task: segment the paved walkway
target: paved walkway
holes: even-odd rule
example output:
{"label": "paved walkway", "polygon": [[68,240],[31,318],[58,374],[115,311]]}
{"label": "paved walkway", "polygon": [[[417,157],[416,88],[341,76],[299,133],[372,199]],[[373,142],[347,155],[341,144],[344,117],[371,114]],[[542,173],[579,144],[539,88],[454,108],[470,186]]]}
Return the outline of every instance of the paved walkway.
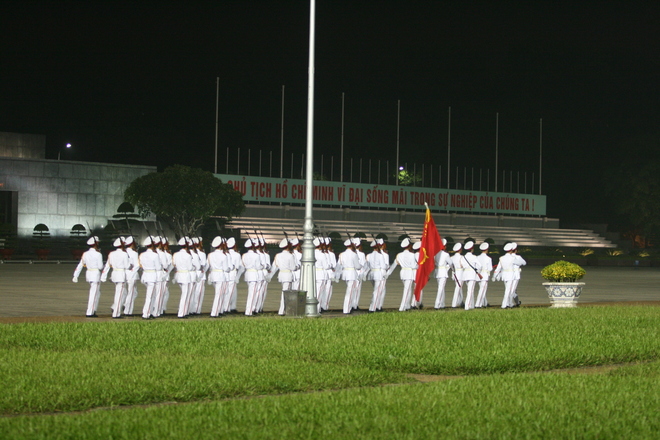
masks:
{"label": "paved walkway", "polygon": [[[88,284],[84,282],[84,274],[80,277],[81,281],[75,284],[70,281],[75,267],[74,263],[37,263],[33,264],[19,263],[0,264],[0,322],[18,322],[38,320],[89,320],[84,317],[87,302]],[[587,274],[582,281],[586,283],[580,303],[660,302],[660,268],[586,268]],[[518,292],[524,306],[549,306],[549,300],[541,284],[544,280],[540,276],[541,267],[524,267]],[[402,285],[396,271],[388,280],[386,297],[384,305],[386,309],[398,309],[401,299]],[[110,319],[110,308],[114,294],[114,286],[109,282],[102,284],[99,313],[101,319]],[[280,292],[278,283],[274,281],[269,284],[265,312],[276,312],[279,307]],[[330,309],[338,311],[330,315],[340,314],[345,290],[345,282],[334,284]],[[503,282],[490,283],[488,298],[491,305],[499,306],[503,295]],[[424,303],[426,307],[433,307],[437,285],[433,278],[425,288]],[[368,309],[372,291],[371,283],[367,282],[363,285],[360,307],[363,311]],[[207,285],[202,318],[208,317],[213,299],[213,288]],[[180,292],[178,286],[171,284],[170,313],[175,313]],[[247,293],[246,283],[240,282],[238,292],[239,311],[244,309]],[[136,311],[141,311],[144,299],[144,286],[140,284],[138,298],[136,302]],[[454,285],[450,280],[447,284],[446,304],[450,306]]]}

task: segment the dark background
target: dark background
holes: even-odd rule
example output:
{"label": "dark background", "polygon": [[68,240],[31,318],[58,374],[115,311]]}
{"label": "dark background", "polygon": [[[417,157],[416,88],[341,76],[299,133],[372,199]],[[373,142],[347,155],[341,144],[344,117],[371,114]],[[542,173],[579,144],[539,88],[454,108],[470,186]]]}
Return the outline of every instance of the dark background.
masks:
{"label": "dark background", "polygon": [[[656,2],[554,2],[362,1],[320,0],[317,4],[316,27],[315,152],[339,156],[341,127],[341,93],[346,93],[345,146],[347,157],[395,160],[397,100],[401,100],[401,161],[446,165],[448,109],[451,105],[452,166],[495,169],[495,113],[499,113],[499,169],[539,174],[539,119],[543,118],[543,193],[548,196],[548,215],[569,222],[610,222],[612,207],[605,189],[610,169],[624,157],[637,154],[634,139],[657,134],[660,111],[658,90],[660,13]],[[46,158],[54,158],[68,141],[75,147],[62,153],[62,159],[166,166],[178,163],[214,170],[216,78],[220,76],[219,171],[223,172],[226,147],[280,152],[281,85],[286,85],[285,154],[304,152],[306,139],[309,9],[308,1],[220,1],[211,2],[4,1],[0,7],[0,130],[47,135]]]}

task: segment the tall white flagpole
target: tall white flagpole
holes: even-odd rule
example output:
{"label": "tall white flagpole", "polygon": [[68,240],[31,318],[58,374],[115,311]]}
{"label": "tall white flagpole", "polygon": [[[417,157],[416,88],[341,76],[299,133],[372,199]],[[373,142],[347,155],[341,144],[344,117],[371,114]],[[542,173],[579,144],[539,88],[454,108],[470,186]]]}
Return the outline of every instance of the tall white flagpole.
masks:
{"label": "tall white flagpole", "polygon": [[283,178],[283,162],[284,142],[283,144],[284,136],[284,111],[285,85],[282,85],[282,98],[281,121],[281,140],[280,163],[280,178]]}
{"label": "tall white flagpole", "polygon": [[308,94],[307,133],[306,166],[306,183],[305,216],[303,228],[303,243],[302,247],[303,253],[301,261],[302,265],[301,276],[301,289],[306,292],[306,299],[305,316],[310,317],[319,317],[318,302],[316,298],[315,267],[315,260],[313,240],[313,229],[314,225],[312,212],[313,194],[313,133],[314,111],[314,65],[315,43],[315,0],[310,0],[310,18],[309,51]]}
{"label": "tall white flagpole", "polygon": [[498,168],[499,146],[499,113],[496,113],[496,134],[495,145],[496,149],[495,154],[495,192],[499,191],[498,190]]}
{"label": "tall white flagpole", "polygon": [[343,175],[344,153],[344,112],[345,94],[346,93],[342,92],[342,103],[341,126],[341,133],[340,156],[340,182],[343,182]]}
{"label": "tall white flagpole", "polygon": [[542,119],[541,117],[539,124],[540,122],[540,126],[539,153],[540,157],[539,158],[539,195],[543,194],[542,193],[542,157],[543,149],[542,151],[543,130]]}
{"label": "tall white flagpole", "polygon": [[399,163],[400,157],[400,123],[400,99],[397,102],[397,128],[396,151],[396,176],[395,185],[398,186],[399,184],[399,177],[400,167]]}
{"label": "tall white flagpole", "polygon": [[219,98],[219,77],[217,77],[216,90],[216,110],[215,133],[215,146],[214,169],[214,173],[217,174],[218,152],[218,112],[219,106],[218,108]]}
{"label": "tall white flagpole", "polygon": [[447,142],[448,146],[447,167],[447,189],[451,188],[450,187],[450,177],[451,171],[450,173],[451,168],[450,164],[451,142],[450,144],[451,136],[451,107],[449,107],[448,112],[448,140]]}

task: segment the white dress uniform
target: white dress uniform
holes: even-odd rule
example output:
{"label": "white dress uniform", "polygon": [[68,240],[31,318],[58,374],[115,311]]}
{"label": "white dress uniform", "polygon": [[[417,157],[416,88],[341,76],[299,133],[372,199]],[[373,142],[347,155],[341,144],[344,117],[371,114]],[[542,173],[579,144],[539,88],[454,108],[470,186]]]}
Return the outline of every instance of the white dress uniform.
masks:
{"label": "white dress uniform", "polygon": [[382,306],[386,292],[387,269],[389,268],[389,256],[379,249],[372,252],[365,257],[369,266],[368,279],[372,281],[373,289],[372,298],[369,307],[369,311],[372,312],[382,309]]}
{"label": "white dress uniform", "polygon": [[[503,308],[512,307],[518,304],[514,295],[520,276],[520,267],[526,265],[525,260],[517,254],[509,252],[501,257],[494,273],[493,274],[493,279],[501,279],[505,285],[505,292],[501,307]],[[505,246],[505,250],[509,251],[510,249]]]}
{"label": "white dress uniform", "polygon": [[196,251],[199,261],[199,266],[196,272],[197,272],[198,281],[196,284],[196,289],[194,299],[194,308],[192,308],[191,313],[199,315],[201,313],[205,291],[205,283],[209,266],[208,267],[207,257],[206,253],[202,250],[198,250]]}
{"label": "white dress uniform", "polygon": [[166,269],[168,265],[166,254],[160,247],[156,247],[155,251],[160,261],[162,270],[158,272],[158,280],[154,290],[154,295],[152,303],[152,308],[151,315],[155,317],[161,316],[162,312],[162,306],[164,299],[164,294],[168,276]]}
{"label": "white dress uniform", "polygon": [[[413,285],[415,280],[415,271],[417,268],[417,262],[415,254],[406,249],[397,255],[394,262],[390,267],[388,271],[388,277],[393,271],[397,264],[401,266],[400,277],[404,285],[401,304],[399,310],[400,311],[405,311],[410,309]],[[402,247],[408,247],[402,244]]]}
{"label": "white dress uniform", "polygon": [[492,259],[484,250],[489,248],[487,247],[483,249],[483,245],[479,247],[482,249],[482,253],[477,257],[481,267],[480,272],[482,276],[481,280],[479,282],[479,290],[476,302],[475,307],[479,308],[488,307],[488,302],[486,297],[488,288],[488,284],[490,276],[492,269]]}
{"label": "white dress uniform", "polygon": [[167,310],[167,306],[170,294],[169,287],[170,278],[170,274],[173,268],[172,262],[173,260],[172,254],[168,251],[163,251],[162,257],[161,261],[164,261],[163,269],[164,273],[161,296],[162,299],[160,305],[159,315],[163,314]]}
{"label": "white dress uniform", "polygon": [[210,253],[207,260],[209,268],[208,277],[208,283],[214,286],[215,294],[210,316],[215,317],[224,314],[224,310],[229,302],[229,297],[231,293],[229,290],[229,285],[234,283],[229,281],[229,274],[233,269],[233,264],[230,255],[218,247],[222,242],[218,243],[215,239],[211,245],[217,249]]}
{"label": "white dress uniform", "polygon": [[435,276],[437,281],[438,287],[434,308],[437,309],[445,308],[445,292],[446,282],[449,275],[449,271],[453,266],[452,260],[449,254],[442,249],[434,258],[436,267]]}
{"label": "white dress uniform", "polygon": [[475,255],[471,251],[473,243],[467,242],[465,248],[467,252],[464,254],[460,260],[463,270],[462,280],[464,285],[466,285],[465,310],[469,310],[474,309],[475,305],[474,290],[476,281],[478,281],[480,276],[479,272],[481,267]]}
{"label": "white dress uniform", "polygon": [[[278,280],[282,286],[282,291],[280,305],[278,312],[279,315],[285,315],[285,306],[284,291],[292,290],[292,286],[294,279],[294,275],[295,270],[299,269],[299,264],[295,256],[292,251],[286,249],[276,255],[273,261],[273,264],[269,274],[269,279],[279,271],[278,276]],[[285,237],[280,244],[280,248],[286,248],[288,245],[288,241]]]}
{"label": "white dress uniform", "polygon": [[[128,255],[124,250],[119,248],[109,253],[108,259],[101,275],[101,281],[106,282],[108,273],[112,268],[111,280],[115,285],[115,294],[112,309],[112,317],[117,318],[121,316],[121,308],[125,298],[127,285],[127,277],[130,266],[130,261]],[[114,246],[119,247],[123,243],[118,238]]]}
{"label": "white dress uniform", "polygon": [[[149,248],[139,255],[139,263],[142,269],[142,283],[146,285],[145,302],[143,309],[142,318],[147,319],[153,317],[151,314],[155,297],[154,292],[156,290],[162,268],[162,264],[158,255],[153,249]],[[150,238],[145,239],[145,245],[150,246]]]}
{"label": "white dress uniform", "polygon": [[356,284],[356,293],[352,307],[354,309],[358,309],[361,296],[361,291],[363,282],[367,273],[368,273],[369,267],[367,262],[365,253],[358,248],[359,244],[359,239],[357,239],[358,243],[356,246],[356,252],[358,256],[359,261],[362,267],[358,272],[358,276]]}
{"label": "white dress uniform", "polygon": [[228,306],[229,307],[221,312],[224,313],[237,310],[237,285],[241,276],[245,270],[242,260],[241,254],[234,249],[235,243],[235,239],[231,236],[226,243],[229,248],[228,252],[234,268],[230,271],[228,280],[231,283],[228,287],[230,291]]}
{"label": "white dress uniform", "polygon": [[[176,270],[174,281],[180,286],[181,294],[177,316],[182,318],[188,315],[189,311],[191,296],[191,290],[195,276],[195,269],[192,255],[186,248],[182,248],[173,255],[173,265]],[[181,246],[181,241],[179,243]]]}
{"label": "white dress uniform", "polygon": [[[296,259],[298,268],[293,272],[293,276],[292,289],[295,290],[300,290],[300,281],[302,262],[301,264],[302,257],[302,253],[297,249],[293,249],[293,253]],[[298,239],[293,239],[296,240]]]}
{"label": "white dress uniform", "polygon": [[343,252],[339,256],[338,262],[341,267],[341,277],[346,283],[346,290],[342,313],[347,314],[351,313],[357,292],[358,271],[363,267],[355,250],[349,247]]}
{"label": "white dress uniform", "polygon": [[463,269],[460,261],[462,258],[460,251],[462,248],[458,242],[454,248],[455,253],[451,256],[452,264],[452,275],[455,285],[454,293],[452,301],[452,307],[454,308],[463,307],[463,290],[462,283]]}
{"label": "white dress uniform", "polygon": [[124,315],[132,315],[135,301],[137,297],[137,282],[139,279],[139,257],[137,252],[132,247],[128,247],[126,250],[131,265],[131,269],[127,274],[127,293],[124,305]]}
{"label": "white dress uniform", "polygon": [[88,304],[86,314],[86,316],[91,317],[96,315],[96,313],[100,296],[100,283],[101,271],[103,268],[102,254],[96,249],[92,247],[83,254],[80,261],[75,270],[73,276],[73,282],[78,282],[78,278],[84,266],[86,269],[86,281],[90,284]]}
{"label": "white dress uniform", "polygon": [[200,286],[202,275],[201,273],[202,269],[202,265],[201,258],[195,244],[196,238],[190,249],[190,254],[192,258],[192,263],[194,268],[191,274],[190,299],[189,301],[188,314],[196,314],[198,303],[200,290]]}
{"label": "white dress uniform", "polygon": [[258,294],[257,290],[259,281],[261,280],[263,265],[260,255],[253,250],[251,241],[249,239],[246,245],[248,251],[242,255],[242,261],[243,265],[245,268],[245,273],[244,278],[248,286],[248,291],[245,311],[245,315],[252,316],[257,309]]}
{"label": "white dress uniform", "polygon": [[[262,313],[267,294],[268,284],[269,281],[268,274],[271,268],[271,261],[269,253],[264,248],[258,252],[261,259],[263,268],[261,271],[261,279],[259,283],[258,294],[258,306],[256,311],[259,313]],[[265,243],[261,245],[265,247]]]}
{"label": "white dress uniform", "polygon": [[[328,260],[327,254],[325,253],[317,247],[315,250],[315,271],[316,295],[319,305],[319,311],[327,310],[329,306],[329,298],[326,298],[327,291],[326,286],[329,281],[328,276],[328,270],[330,267],[330,263]],[[314,245],[318,247],[318,238],[314,238]]]}
{"label": "white dress uniform", "polygon": [[[326,271],[327,275],[327,279],[324,285],[325,287],[324,297],[326,302],[326,309],[329,309],[329,305],[333,294],[333,281],[337,282],[339,274],[337,273],[338,269],[338,261],[337,256],[332,250],[326,249],[324,253],[328,266]],[[329,244],[329,239],[325,242]]]}

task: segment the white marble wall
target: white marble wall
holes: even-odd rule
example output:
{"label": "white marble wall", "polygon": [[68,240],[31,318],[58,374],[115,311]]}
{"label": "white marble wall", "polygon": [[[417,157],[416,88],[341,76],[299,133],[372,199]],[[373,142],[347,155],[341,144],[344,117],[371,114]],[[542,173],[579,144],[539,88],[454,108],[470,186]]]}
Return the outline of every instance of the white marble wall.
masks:
{"label": "white marble wall", "polygon": [[108,219],[114,215],[119,205],[124,201],[123,192],[130,182],[140,176],[157,171],[155,167],[94,163],[86,162],[28,159],[0,158],[0,190],[18,191],[18,236],[31,236],[34,226],[39,223],[45,223],[49,228],[52,236],[68,236],[73,225],[80,223],[87,227],[88,223],[94,228],[106,225]]}

